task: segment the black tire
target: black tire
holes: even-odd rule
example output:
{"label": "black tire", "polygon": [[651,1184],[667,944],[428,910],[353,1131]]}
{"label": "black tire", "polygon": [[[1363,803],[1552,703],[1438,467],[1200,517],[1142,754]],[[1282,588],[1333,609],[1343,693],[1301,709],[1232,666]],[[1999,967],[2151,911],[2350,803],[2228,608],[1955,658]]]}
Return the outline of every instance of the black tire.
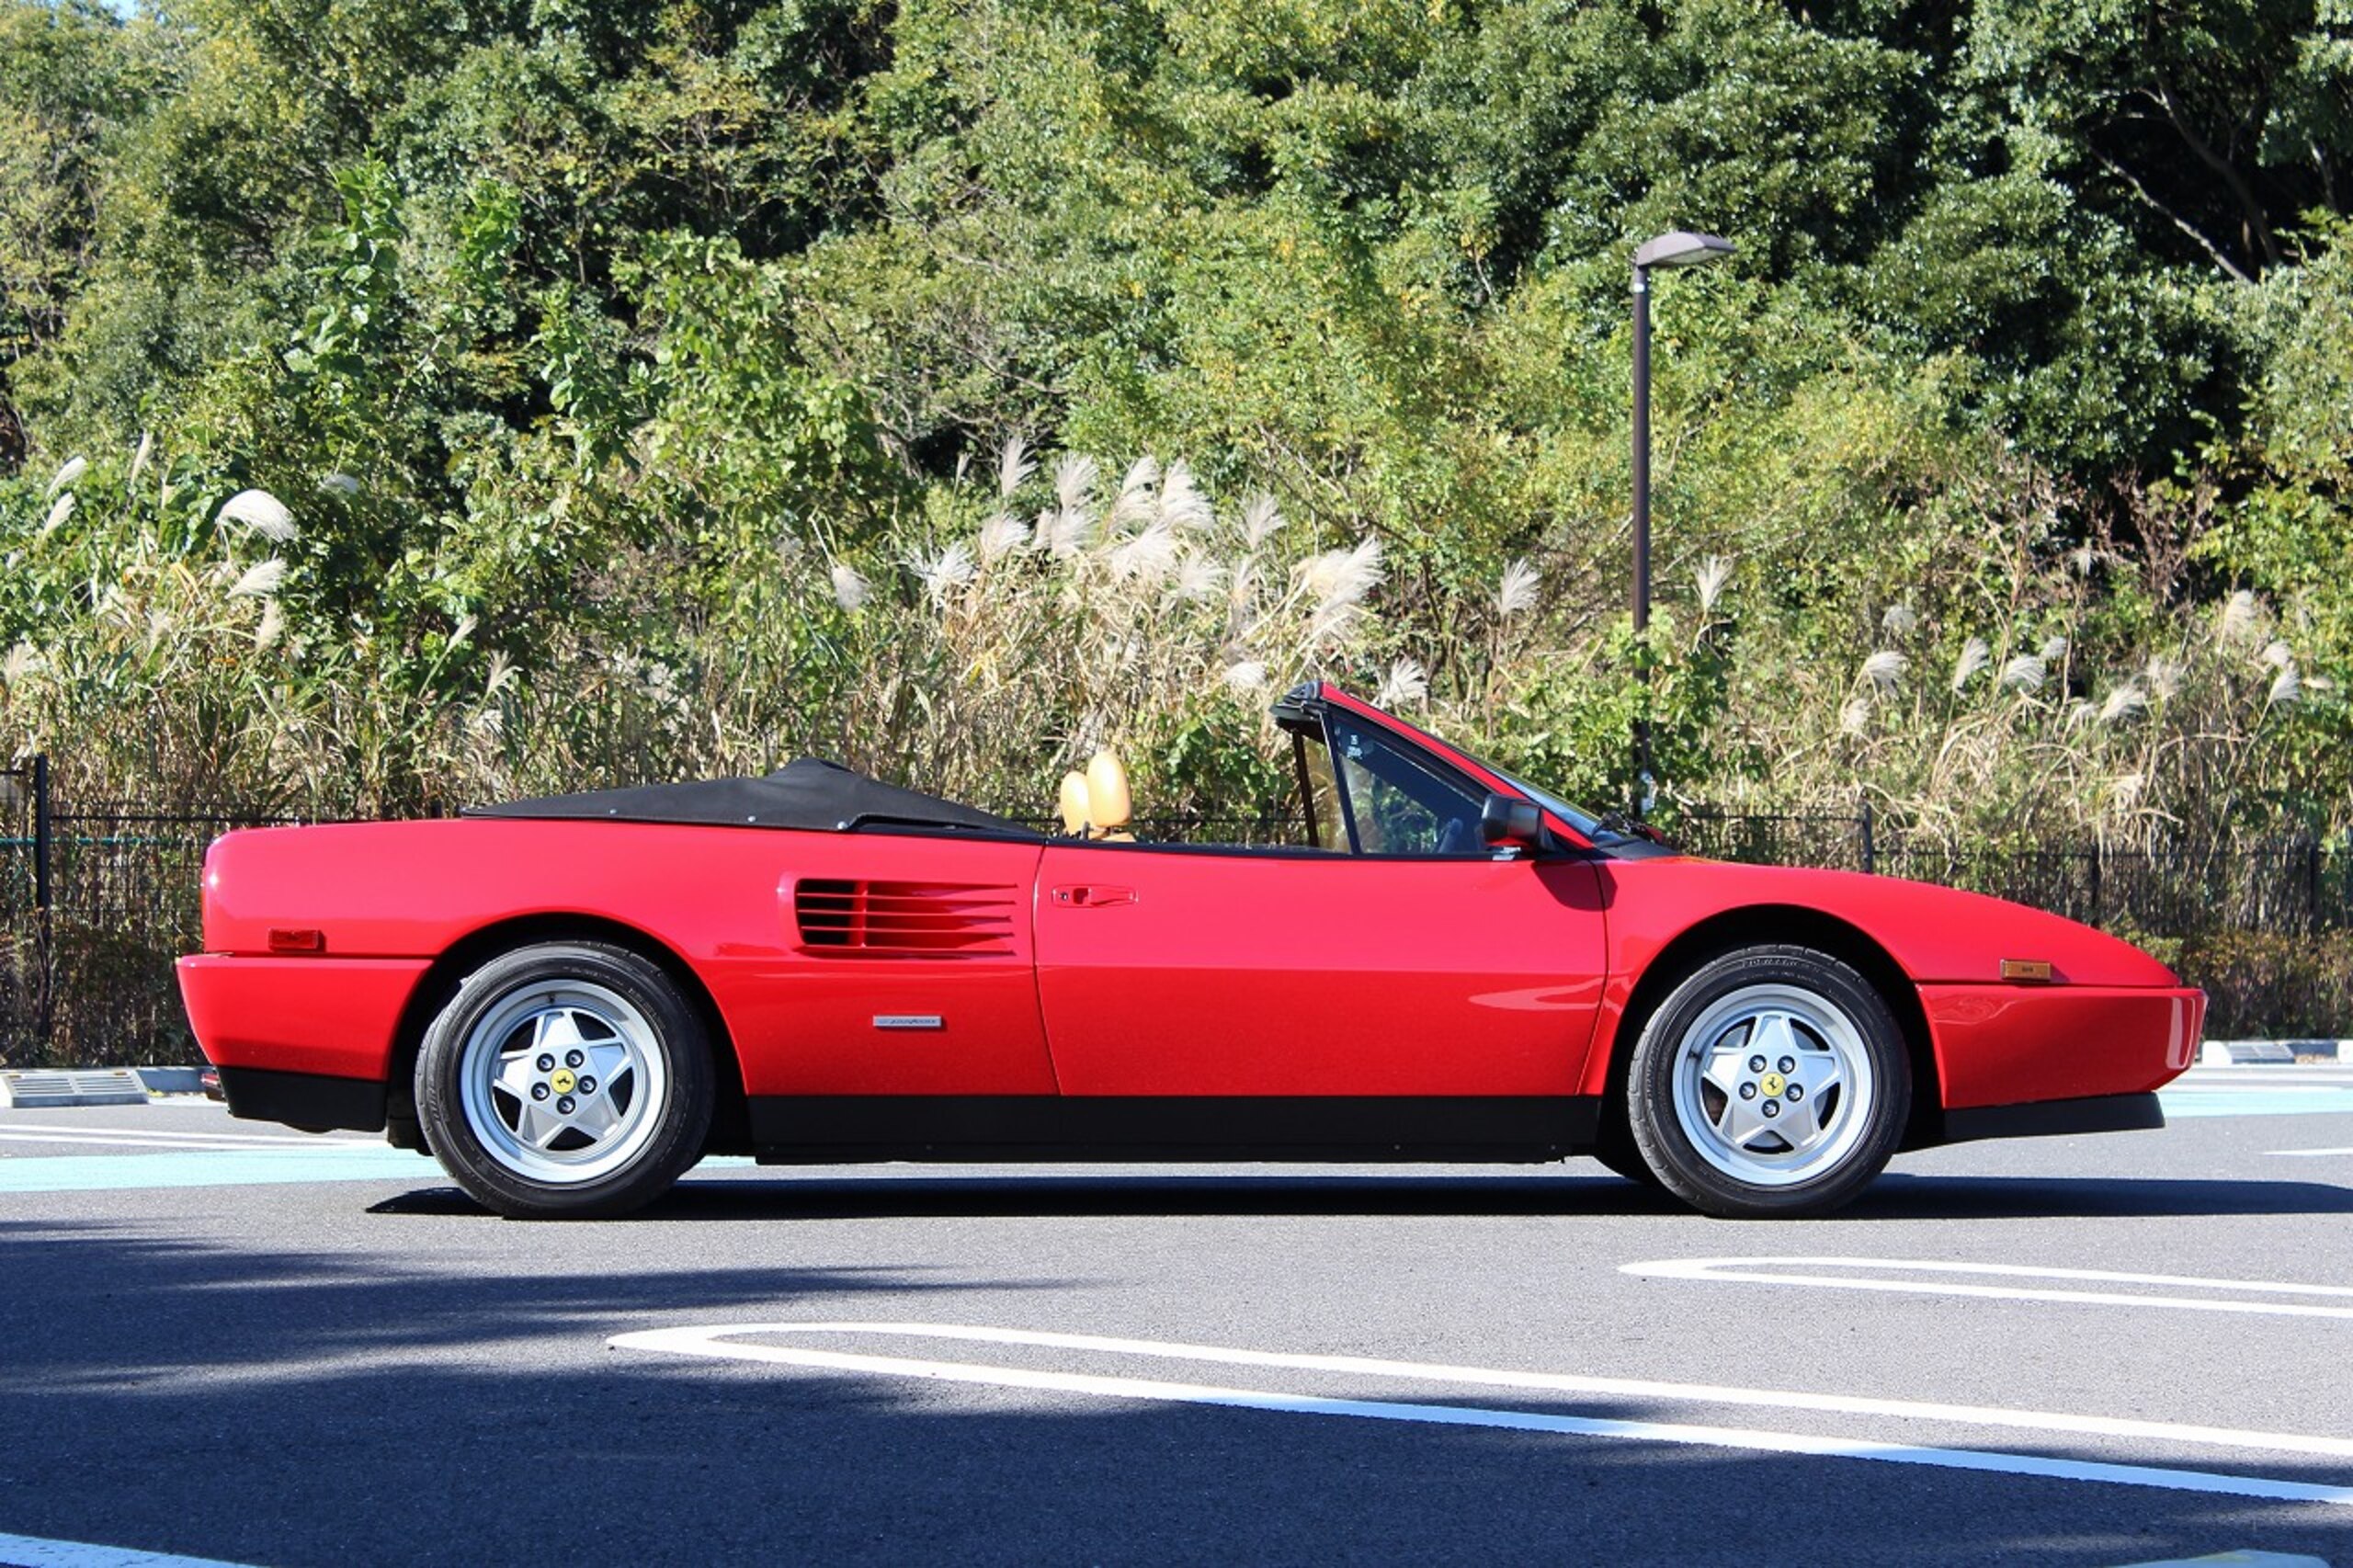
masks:
{"label": "black tire", "polygon": [[1600,1130],[1597,1143],[1589,1152],[1592,1157],[1615,1175],[1651,1190],[1661,1190],[1663,1186],[1656,1174],[1644,1162],[1626,1125],[1615,1118],[1608,1118]]}
{"label": "black tire", "polygon": [[1669,1191],[1705,1213],[1728,1218],[1802,1217],[1826,1213],[1850,1201],[1880,1174],[1900,1142],[1910,1111],[1911,1072],[1902,1032],[1884,997],[1854,967],[1824,952],[1796,946],[1755,946],[1721,954],[1685,977],[1645,1021],[1630,1062],[1627,1084],[1628,1127],[1643,1162]]}
{"label": "black tire", "polygon": [[695,1011],[658,966],[625,949],[588,940],[522,947],[490,960],[466,978],[426,1032],[415,1068],[415,1094],[419,1123],[437,1159],[460,1186],[485,1207],[511,1218],[607,1218],[635,1210],[668,1189],[701,1156],[714,1110],[715,1074],[710,1040]]}

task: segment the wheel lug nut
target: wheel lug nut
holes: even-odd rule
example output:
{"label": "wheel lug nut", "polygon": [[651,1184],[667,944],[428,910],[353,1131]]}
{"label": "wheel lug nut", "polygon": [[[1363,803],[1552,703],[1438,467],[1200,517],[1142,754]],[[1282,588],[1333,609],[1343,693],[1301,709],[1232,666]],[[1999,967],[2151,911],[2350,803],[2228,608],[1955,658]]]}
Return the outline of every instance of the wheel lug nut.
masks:
{"label": "wheel lug nut", "polygon": [[1751,1072],[1761,1073],[1765,1071],[1767,1064],[1766,1060],[1762,1055],[1756,1055],[1751,1058],[1748,1064]]}
{"label": "wheel lug nut", "polygon": [[597,1085],[596,1080],[591,1076],[583,1076],[577,1082],[577,1091],[584,1095],[595,1092]]}
{"label": "wheel lug nut", "polygon": [[539,1101],[545,1101],[551,1092],[548,1085],[542,1083],[533,1085],[530,1093],[533,1099]]}
{"label": "wheel lug nut", "polygon": [[1767,1118],[1778,1117],[1780,1108],[1777,1102],[1769,1101],[1763,1107],[1763,1113]]}
{"label": "wheel lug nut", "polygon": [[1786,1096],[1790,1102],[1795,1103],[1803,1097],[1803,1089],[1799,1085],[1792,1084],[1786,1089]]}
{"label": "wheel lug nut", "polygon": [[1744,1100],[1752,1100],[1756,1098],[1757,1094],[1757,1086],[1752,1083],[1745,1083],[1740,1085],[1739,1094]]}
{"label": "wheel lug nut", "polygon": [[575,1050],[566,1052],[565,1062],[567,1066],[577,1069],[585,1064],[585,1057],[581,1051]]}
{"label": "wheel lug nut", "polygon": [[552,1071],[555,1065],[554,1058],[551,1054],[543,1053],[537,1058],[536,1065],[539,1071],[544,1073]]}
{"label": "wheel lug nut", "polygon": [[575,1109],[575,1102],[571,1096],[567,1096],[558,1099],[556,1108],[561,1114],[569,1115]]}
{"label": "wheel lug nut", "polygon": [[1784,1074],[1793,1072],[1796,1065],[1792,1058],[1784,1056],[1778,1062],[1778,1068]]}

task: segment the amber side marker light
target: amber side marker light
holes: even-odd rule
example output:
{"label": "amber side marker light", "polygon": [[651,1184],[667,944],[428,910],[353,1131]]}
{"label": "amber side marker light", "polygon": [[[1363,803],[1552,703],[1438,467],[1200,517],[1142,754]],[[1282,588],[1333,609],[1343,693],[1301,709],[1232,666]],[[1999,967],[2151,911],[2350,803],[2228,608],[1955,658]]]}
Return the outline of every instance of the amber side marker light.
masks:
{"label": "amber side marker light", "polygon": [[324,953],[327,948],[324,932],[314,928],[270,928],[267,933],[267,945],[270,951],[276,953]]}
{"label": "amber side marker light", "polygon": [[2053,977],[2052,964],[2047,960],[2037,960],[2006,959],[2000,961],[2000,973],[2002,981],[2019,983],[2050,983]]}

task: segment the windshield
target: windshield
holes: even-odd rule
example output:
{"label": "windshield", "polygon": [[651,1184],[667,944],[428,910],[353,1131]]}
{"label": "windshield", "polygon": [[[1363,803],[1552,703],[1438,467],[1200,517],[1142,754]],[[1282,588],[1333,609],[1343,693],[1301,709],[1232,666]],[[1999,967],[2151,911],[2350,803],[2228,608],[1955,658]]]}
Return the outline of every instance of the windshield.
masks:
{"label": "windshield", "polygon": [[1567,824],[1589,841],[1631,842],[1639,835],[1613,824],[1614,818],[1608,815],[1597,816],[1570,804],[1552,792],[1537,787],[1483,759],[1473,759],[1508,786],[1523,794]]}

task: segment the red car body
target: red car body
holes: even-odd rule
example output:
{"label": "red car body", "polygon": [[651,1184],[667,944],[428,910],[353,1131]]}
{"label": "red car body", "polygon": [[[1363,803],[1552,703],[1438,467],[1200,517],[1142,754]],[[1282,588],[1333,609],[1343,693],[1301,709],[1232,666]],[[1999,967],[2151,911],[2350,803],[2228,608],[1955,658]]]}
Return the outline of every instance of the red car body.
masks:
{"label": "red car body", "polygon": [[[419,1141],[410,1079],[428,1028],[474,967],[517,946],[567,937],[610,941],[656,963],[703,1017],[720,1064],[708,1148],[782,1162],[919,1158],[1555,1158],[1606,1143],[1634,1031],[1697,959],[1752,942],[1819,947],[1869,978],[1903,1032],[1912,1087],[1902,1147],[2004,1134],[2161,1126],[2153,1092],[2189,1065],[2204,998],[2130,944],[2054,915],[1962,892],[1862,874],[1712,863],[1604,836],[1545,799],[1544,851],[1392,855],[961,835],[881,826],[846,832],[653,822],[489,817],[240,831],[215,843],[205,864],[203,951],[179,964],[189,1019],[237,1114],[315,1128],[390,1129],[396,1142]],[[1456,749],[1328,686],[1292,692],[1288,712],[1345,722],[1477,789],[1520,802],[1533,792]]]}

